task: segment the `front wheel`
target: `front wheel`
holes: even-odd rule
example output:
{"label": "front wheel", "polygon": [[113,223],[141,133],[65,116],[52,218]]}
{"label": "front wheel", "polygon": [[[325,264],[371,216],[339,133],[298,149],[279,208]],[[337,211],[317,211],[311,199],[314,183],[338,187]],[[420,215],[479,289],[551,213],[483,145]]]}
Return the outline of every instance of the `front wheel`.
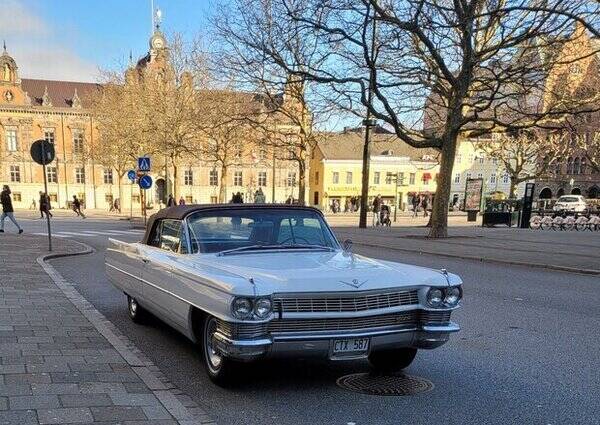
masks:
{"label": "front wheel", "polygon": [[139,304],[136,299],[128,295],[127,294],[128,314],[129,318],[136,324],[142,324],[146,322],[147,318],[147,311],[141,306]]}
{"label": "front wheel", "polygon": [[213,317],[208,316],[205,321],[202,342],[205,368],[210,379],[219,386],[227,386],[234,382],[237,375],[236,373],[239,369],[240,364],[222,355],[213,344],[213,337],[217,330],[217,320]]}
{"label": "front wheel", "polygon": [[394,373],[406,368],[412,363],[417,353],[417,349],[411,348],[401,348],[401,349],[374,351],[369,355],[368,360],[371,366],[375,371],[385,373]]}

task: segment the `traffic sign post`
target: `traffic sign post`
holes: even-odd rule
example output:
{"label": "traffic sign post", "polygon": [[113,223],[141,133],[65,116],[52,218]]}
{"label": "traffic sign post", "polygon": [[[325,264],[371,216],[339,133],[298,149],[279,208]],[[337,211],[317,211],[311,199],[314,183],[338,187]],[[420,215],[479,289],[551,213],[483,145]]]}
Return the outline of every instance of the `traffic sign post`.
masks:
{"label": "traffic sign post", "polygon": [[[47,188],[47,180],[46,165],[52,162],[55,157],[55,150],[53,144],[44,139],[41,139],[34,142],[31,147],[30,152],[33,160],[37,163],[42,165],[43,169],[44,191],[45,200],[49,200]],[[51,226],[49,212],[46,210],[47,228],[49,251],[52,251],[52,247]]]}

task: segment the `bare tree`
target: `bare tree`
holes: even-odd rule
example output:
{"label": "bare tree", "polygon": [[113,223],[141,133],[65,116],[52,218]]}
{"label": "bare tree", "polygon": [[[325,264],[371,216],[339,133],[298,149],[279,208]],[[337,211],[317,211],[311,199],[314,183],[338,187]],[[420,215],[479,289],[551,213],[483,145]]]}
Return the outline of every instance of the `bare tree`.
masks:
{"label": "bare tree", "polygon": [[520,183],[536,179],[547,174],[551,170],[555,169],[572,150],[572,146],[567,135],[555,134],[545,135],[539,134],[524,134],[513,136],[503,134],[491,141],[483,141],[476,144],[477,149],[485,153],[487,157],[492,159],[501,164],[510,178],[510,186],[509,197],[514,198],[516,188]]}
{"label": "bare tree", "polygon": [[[598,36],[599,4],[588,0],[547,0],[540,2],[525,0],[465,0],[461,1],[423,0],[408,2],[401,0],[272,0],[256,2],[240,0],[246,13],[230,17],[231,26],[243,32],[248,20],[253,25],[255,38],[246,42],[264,54],[265,60],[272,61],[288,72],[298,72],[309,81],[320,83],[325,94],[343,110],[363,112],[366,107],[373,117],[389,126],[401,140],[412,146],[435,148],[441,152],[440,172],[433,209],[430,237],[447,236],[447,215],[452,171],[458,138],[466,134],[475,136],[503,130],[518,130],[534,127],[555,128],[570,114],[588,111],[598,95],[573,96],[553,70],[567,68],[573,63],[588,69],[596,53],[587,49],[565,55],[561,51],[566,38],[580,38],[583,44],[587,32]],[[290,61],[290,40],[301,39],[315,47],[317,67],[297,66],[296,57]],[[366,214],[367,199],[363,196],[360,214]],[[268,13],[256,13],[257,8],[266,8]],[[372,89],[372,100],[368,93],[369,84]],[[576,23],[579,29],[572,33]],[[364,151],[369,154],[368,143]]]}

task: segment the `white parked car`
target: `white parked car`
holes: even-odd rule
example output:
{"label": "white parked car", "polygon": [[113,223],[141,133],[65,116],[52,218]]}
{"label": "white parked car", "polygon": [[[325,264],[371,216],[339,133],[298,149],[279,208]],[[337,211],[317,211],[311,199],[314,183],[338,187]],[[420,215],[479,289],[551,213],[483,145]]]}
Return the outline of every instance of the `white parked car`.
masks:
{"label": "white parked car", "polygon": [[584,197],[580,195],[565,195],[560,197],[554,205],[552,209],[556,212],[560,212],[564,211],[569,212],[585,212],[587,209],[587,204]]}
{"label": "white parked car", "polygon": [[430,349],[442,346],[459,327],[449,319],[463,297],[460,277],[445,271],[368,258],[351,253],[348,240],[342,248],[318,209],[297,206],[228,204],[199,206],[177,206],[161,210],[150,219],[144,239],[138,243],[127,243],[111,239],[106,256],[106,270],[112,282],[127,295],[129,318],[138,323],[148,310],[201,346],[206,369],[211,379],[220,385],[238,377],[236,370],[245,362],[266,357],[284,356],[289,358],[315,356],[338,361],[367,358],[374,369],[388,372],[403,369],[413,361],[418,349]]}

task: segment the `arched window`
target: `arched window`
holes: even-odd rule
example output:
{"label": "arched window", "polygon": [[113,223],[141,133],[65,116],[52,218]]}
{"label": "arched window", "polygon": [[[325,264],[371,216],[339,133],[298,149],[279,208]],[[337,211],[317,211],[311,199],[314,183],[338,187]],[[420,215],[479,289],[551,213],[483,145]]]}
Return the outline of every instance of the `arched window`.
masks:
{"label": "arched window", "polygon": [[543,189],[542,190],[539,195],[539,198],[542,199],[551,199],[552,197],[552,192],[550,188],[547,187]]}
{"label": "arched window", "polygon": [[566,174],[569,174],[567,175],[573,174],[573,158],[571,157],[570,156],[567,160],[567,165]]}
{"label": "arched window", "polygon": [[581,164],[580,163],[580,158],[578,157],[576,157],[573,162],[573,173],[571,174],[580,174],[581,169],[580,168]]}

